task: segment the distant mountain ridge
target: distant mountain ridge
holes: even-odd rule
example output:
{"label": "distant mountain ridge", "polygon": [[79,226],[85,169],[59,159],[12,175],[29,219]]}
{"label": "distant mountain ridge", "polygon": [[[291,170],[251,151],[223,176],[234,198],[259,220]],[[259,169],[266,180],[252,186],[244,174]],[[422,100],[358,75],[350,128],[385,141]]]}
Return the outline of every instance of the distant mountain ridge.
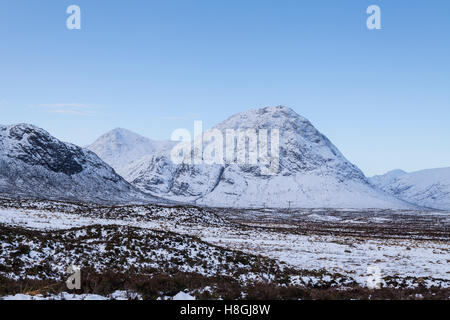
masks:
{"label": "distant mountain ridge", "polygon": [[19,124],[8,126],[0,126],[0,195],[10,197],[23,197],[101,203],[146,202],[155,198],[140,192],[121,177],[95,154],[90,151],[71,144],[62,142],[52,136],[44,130],[29,124]]}
{"label": "distant mountain ridge", "polygon": [[369,177],[369,182],[373,185],[381,189],[385,186],[391,183],[396,179],[403,175],[408,174],[405,171],[398,169],[387,172],[386,174],[380,175],[376,175],[370,178]]}
{"label": "distant mountain ridge", "polygon": [[450,210],[450,167],[446,168],[429,169],[408,173],[400,170],[392,171],[384,175],[372,177],[369,180],[374,186],[398,198],[420,206],[425,207],[443,210]]}
{"label": "distant mountain ridge", "polygon": [[129,203],[164,203],[168,201],[177,201],[208,206],[246,208],[250,207],[347,208],[369,208],[414,209],[420,207],[450,210],[450,168],[431,169],[410,173],[398,170],[367,179],[361,171],[344,157],[337,148],[306,119],[287,107],[279,106],[246,111],[232,116],[212,129],[222,132],[232,129],[244,131],[248,129],[269,130],[275,128],[280,131],[279,166],[273,175],[261,174],[261,164],[175,164],[171,161],[170,152],[177,142],[169,141],[153,141],[125,129],[116,129],[101,137],[90,147],[97,150],[120,170],[124,178],[92,151],[59,141],[44,130],[32,125],[24,124],[6,126],[0,125],[0,196],[35,198],[112,204]]}

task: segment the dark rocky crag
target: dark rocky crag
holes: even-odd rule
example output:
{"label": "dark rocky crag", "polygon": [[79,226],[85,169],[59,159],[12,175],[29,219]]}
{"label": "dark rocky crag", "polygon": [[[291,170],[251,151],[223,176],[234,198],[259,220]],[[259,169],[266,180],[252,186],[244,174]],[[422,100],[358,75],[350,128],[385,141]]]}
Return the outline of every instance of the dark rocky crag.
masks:
{"label": "dark rocky crag", "polygon": [[47,132],[35,126],[26,124],[20,124],[11,126],[0,126],[0,196],[18,198],[16,197],[38,198],[73,201],[104,203],[143,202],[155,199],[140,192],[123,179],[110,167],[100,159],[92,152],[74,145],[62,142],[52,136]]}

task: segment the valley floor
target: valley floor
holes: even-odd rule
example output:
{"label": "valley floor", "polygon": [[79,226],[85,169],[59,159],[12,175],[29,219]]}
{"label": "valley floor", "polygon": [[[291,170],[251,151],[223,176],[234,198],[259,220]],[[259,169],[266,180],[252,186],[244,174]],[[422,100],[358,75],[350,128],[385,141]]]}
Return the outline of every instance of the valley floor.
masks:
{"label": "valley floor", "polygon": [[[393,211],[383,210],[247,210],[211,209],[183,206],[140,206],[110,207],[42,201],[21,201],[0,199],[0,295],[13,297],[17,294],[60,297],[65,290],[66,268],[72,264],[82,267],[82,289],[77,294],[97,294],[114,298],[114,292],[128,292],[127,297],[138,297],[146,299],[169,299],[183,292],[199,299],[260,299],[265,298],[286,299],[353,298],[357,299],[382,298],[407,299],[426,298],[450,299],[450,213],[440,212]],[[368,270],[380,270],[382,290],[367,289]]]}

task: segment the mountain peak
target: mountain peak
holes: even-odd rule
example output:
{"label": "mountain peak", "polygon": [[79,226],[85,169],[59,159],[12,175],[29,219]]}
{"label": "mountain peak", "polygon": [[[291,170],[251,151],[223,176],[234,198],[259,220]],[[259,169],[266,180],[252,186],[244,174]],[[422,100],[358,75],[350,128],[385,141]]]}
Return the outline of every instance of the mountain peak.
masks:
{"label": "mountain peak", "polygon": [[280,105],[276,106],[268,106],[260,108],[248,110],[248,112],[254,112],[260,114],[280,115],[289,116],[300,116],[291,108],[286,106]]}
{"label": "mountain peak", "polygon": [[154,141],[129,130],[122,128],[115,128],[99,138],[87,148],[95,153],[107,163],[115,169],[119,174],[123,174],[123,170],[134,161],[138,160],[143,157],[160,152],[167,152],[175,144],[170,141]]}
{"label": "mountain peak", "polygon": [[400,177],[407,174],[406,172],[400,169],[396,169],[388,172],[382,175],[377,175],[370,178],[369,177],[369,182],[374,186],[380,189],[383,189],[386,185],[390,184]]}
{"label": "mountain peak", "polygon": [[246,129],[250,128],[255,129],[268,129],[272,128],[285,129],[294,129],[294,130],[300,126],[307,127],[312,127],[311,123],[305,118],[301,116],[292,109],[284,106],[277,106],[273,107],[265,107],[257,109],[252,109],[233,115],[215,127],[220,130],[225,129]]}
{"label": "mountain peak", "polygon": [[283,106],[277,106],[273,107],[266,107],[258,109],[254,109],[239,113],[229,118],[215,127],[217,129],[225,133],[227,129],[242,130],[253,129],[257,131],[262,129],[269,130],[279,130],[280,151],[279,153],[280,173],[283,175],[291,175],[297,172],[309,172],[313,171],[328,172],[334,172],[341,177],[351,177],[360,180],[365,180],[363,173],[357,168],[349,162],[331,142],[331,141],[314,127],[309,120],[296,113],[293,109]]}
{"label": "mountain peak", "polygon": [[124,128],[118,127],[110,131],[110,133],[126,134],[135,135],[140,135],[130,130]]}
{"label": "mountain peak", "polygon": [[[269,106],[253,110],[254,111],[258,114],[269,114],[267,115],[278,117],[278,116],[291,117],[302,117],[291,108],[286,106],[280,105],[276,106]],[[251,110],[248,112],[252,112],[252,110]]]}
{"label": "mountain peak", "polygon": [[389,171],[385,174],[388,175],[402,175],[407,173],[406,171],[399,169],[396,169]]}
{"label": "mountain peak", "polygon": [[118,127],[109,131],[101,136],[98,140],[103,139],[114,139],[112,138],[119,139],[148,139],[136,133],[124,128]]}
{"label": "mountain peak", "polygon": [[14,128],[14,129],[23,130],[30,130],[41,131],[45,131],[45,130],[32,124],[24,123],[19,123],[10,125],[4,126],[1,127],[5,127],[9,129]]}
{"label": "mountain peak", "polygon": [[0,126],[0,130],[3,132],[8,132],[8,137],[12,139],[18,140],[22,140],[25,137],[31,135],[49,136],[51,135],[46,131],[34,125],[30,124],[22,123],[18,123],[20,124],[16,124],[5,126]]}

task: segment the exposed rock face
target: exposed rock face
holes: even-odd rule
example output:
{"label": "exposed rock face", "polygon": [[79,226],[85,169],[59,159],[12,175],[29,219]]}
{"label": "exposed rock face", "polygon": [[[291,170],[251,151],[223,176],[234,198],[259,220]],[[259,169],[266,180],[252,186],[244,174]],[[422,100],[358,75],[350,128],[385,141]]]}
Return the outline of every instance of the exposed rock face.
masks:
{"label": "exposed rock face", "polygon": [[75,201],[116,203],[121,202],[135,201],[140,202],[149,200],[154,198],[143,194],[132,186],[122,178],[118,174],[91,151],[58,140],[45,131],[32,125],[21,124],[10,126],[0,126],[0,195],[15,197],[28,197]]}
{"label": "exposed rock face", "polygon": [[54,139],[45,132],[37,128],[26,125],[19,125],[10,128],[7,138],[9,138],[13,145],[12,152],[6,155],[11,159],[15,158],[20,160],[27,164],[32,166],[36,165],[45,167],[50,170],[57,173],[63,173],[67,175],[73,175],[83,171],[83,167],[76,159],[82,158],[81,149],[74,148],[59,141]]}

